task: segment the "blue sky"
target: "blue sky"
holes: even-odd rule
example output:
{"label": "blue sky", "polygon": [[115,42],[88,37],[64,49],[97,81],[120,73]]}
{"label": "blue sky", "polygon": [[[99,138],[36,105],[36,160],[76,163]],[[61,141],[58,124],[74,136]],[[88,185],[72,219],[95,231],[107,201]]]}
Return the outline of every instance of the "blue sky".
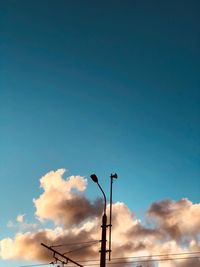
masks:
{"label": "blue sky", "polygon": [[[7,222],[14,219],[19,214],[25,214],[29,220],[33,220],[34,210],[32,199],[40,195],[39,178],[49,171],[64,167],[70,171],[65,175],[80,175],[88,177],[93,172],[98,175],[106,192],[109,192],[109,174],[117,171],[119,178],[114,185],[114,200],[124,201],[131,210],[141,216],[152,202],[167,199],[177,200],[186,197],[195,203],[199,203],[200,184],[199,180],[200,168],[200,113],[199,64],[200,60],[199,41],[199,1],[113,1],[13,1],[3,1],[1,14],[2,32],[1,52],[2,62],[0,98],[0,118],[1,122],[0,141],[1,152],[0,161],[1,190],[0,199],[0,238],[13,235],[12,230],[7,228]],[[99,193],[97,188],[90,182],[86,194],[91,198],[95,198]],[[17,266],[16,263],[2,262],[3,266]]]}

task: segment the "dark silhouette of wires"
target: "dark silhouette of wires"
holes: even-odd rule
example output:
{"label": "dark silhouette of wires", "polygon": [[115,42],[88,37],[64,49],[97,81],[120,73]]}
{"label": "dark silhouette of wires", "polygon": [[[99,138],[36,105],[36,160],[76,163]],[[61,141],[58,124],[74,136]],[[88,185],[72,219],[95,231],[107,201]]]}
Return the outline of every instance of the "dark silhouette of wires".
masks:
{"label": "dark silhouette of wires", "polygon": [[[112,261],[123,260],[140,259],[144,258],[149,259],[151,259],[157,257],[162,257],[175,256],[187,255],[200,254],[200,251],[195,251],[197,252],[190,252],[176,253],[160,254],[146,255],[138,256],[134,256],[122,257],[112,258]],[[91,260],[79,260],[77,261],[83,263],[86,262],[96,262],[100,260],[98,259],[95,259]],[[200,256],[197,256],[195,257],[200,258]],[[111,262],[106,263],[108,264]],[[175,257],[173,258],[176,259]]]}
{"label": "dark silhouette of wires", "polygon": [[63,254],[63,255],[74,252],[85,249],[89,247],[94,245],[95,244],[100,242],[98,241],[94,241],[93,243],[85,245],[86,246],[82,246],[78,248],[68,251],[64,253]]}
{"label": "dark silhouette of wires", "polygon": [[[131,264],[140,264],[154,262],[170,261],[181,260],[187,260],[196,259],[200,259],[200,256],[195,256],[193,257],[184,257],[170,258],[154,259],[139,260],[127,261],[124,260],[120,261],[112,262],[108,262],[105,264],[111,266],[109,265],[124,264],[128,265]],[[91,266],[99,266],[99,263],[95,263],[91,264],[85,264],[84,267]],[[72,267],[74,265],[68,265],[68,267]]]}
{"label": "dark silhouette of wires", "polygon": [[66,244],[68,243],[64,244],[52,245],[51,247],[53,248],[57,247],[72,246],[84,244],[94,243],[101,242],[98,240],[92,240],[90,241],[80,242],[70,243]]}
{"label": "dark silhouette of wires", "polygon": [[174,256],[187,255],[200,254],[200,251],[195,251],[197,252],[188,252],[176,253],[160,254],[147,255],[137,256],[124,257],[114,258],[111,260],[118,260],[126,258],[126,259],[137,258],[146,258],[157,257],[161,257]]}
{"label": "dark silhouette of wires", "polygon": [[49,262],[51,263],[36,264],[28,265],[23,265],[18,267],[30,267],[43,266],[53,265],[56,263],[52,262]]}
{"label": "dark silhouette of wires", "polygon": [[[126,265],[133,264],[142,264],[152,262],[172,261],[181,260],[189,260],[200,259],[200,250],[195,252],[186,252],[180,253],[162,254],[158,254],[142,256],[132,256],[128,257],[112,258],[112,262],[107,262],[106,265],[126,264]],[[82,260],[84,261],[79,260],[80,263],[86,263],[83,267],[92,266],[97,266],[99,265],[98,261],[100,260],[97,259],[93,260]],[[52,262],[51,263],[41,264],[31,265],[19,266],[22,267],[29,267],[49,265],[53,265],[56,263]],[[75,265],[72,265],[68,264],[68,267],[72,267]],[[192,255],[188,257],[185,256],[188,255]],[[98,242],[100,241],[96,241],[96,243]],[[195,254],[199,254],[199,255],[195,255]]]}

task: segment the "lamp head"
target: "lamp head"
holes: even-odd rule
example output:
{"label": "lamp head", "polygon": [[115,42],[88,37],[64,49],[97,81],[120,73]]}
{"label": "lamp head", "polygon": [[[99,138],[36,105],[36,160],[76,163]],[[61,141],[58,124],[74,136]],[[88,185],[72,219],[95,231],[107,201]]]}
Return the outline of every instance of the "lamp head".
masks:
{"label": "lamp head", "polygon": [[90,175],[91,179],[96,183],[98,183],[98,179],[96,175],[95,174],[91,174],[93,175]]}
{"label": "lamp head", "polygon": [[112,173],[110,177],[113,178],[117,179],[118,178],[117,173],[114,173],[113,175]]}

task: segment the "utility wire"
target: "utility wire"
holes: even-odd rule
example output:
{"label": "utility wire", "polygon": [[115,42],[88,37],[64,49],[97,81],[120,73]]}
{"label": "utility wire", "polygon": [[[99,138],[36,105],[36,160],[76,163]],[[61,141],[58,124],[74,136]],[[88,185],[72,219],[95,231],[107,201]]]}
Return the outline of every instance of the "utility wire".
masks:
{"label": "utility wire", "polygon": [[[122,257],[116,258],[112,258],[112,261],[117,260],[135,259],[145,258],[160,257],[174,256],[189,255],[196,254],[200,254],[200,251],[195,251],[197,252],[190,252],[176,253],[160,254],[146,255],[138,256]],[[95,259],[93,260],[82,260],[84,261],[78,260],[78,262],[88,262],[93,261],[91,262],[99,261],[99,259]]]}
{"label": "utility wire", "polygon": [[[151,261],[151,262],[155,261],[156,262],[162,261],[177,260],[183,260],[196,259],[200,259],[200,255],[199,256],[181,257],[174,257],[157,259],[153,259],[153,257],[161,257],[174,256],[189,255],[196,254],[200,254],[200,251],[196,251],[197,252],[174,253],[168,254],[159,254],[149,255],[143,256],[145,255],[139,256],[126,257],[116,258],[112,258],[112,261],[116,261],[114,262],[107,262],[107,265],[116,264],[127,263],[125,264],[139,263],[143,263]],[[39,266],[52,265],[55,263],[53,262],[49,263],[32,265],[28,265],[20,266],[18,267],[30,267]],[[77,261],[80,262],[98,262],[99,260],[100,259],[95,259],[93,260],[89,260]],[[151,259],[138,260],[126,261],[124,260],[137,259],[141,259],[143,258],[149,258]],[[84,266],[95,266],[100,264],[95,263],[93,264],[87,264]],[[72,267],[74,265],[68,265],[68,267]],[[123,261],[118,261],[118,260],[122,260]]]}
{"label": "utility wire", "polygon": [[[125,264],[141,263],[158,262],[165,261],[182,260],[199,259],[200,259],[200,256],[196,256],[192,257],[186,257],[172,258],[156,259],[142,260],[126,261],[110,262],[105,263],[108,265]],[[98,266],[99,264],[100,263],[96,263],[92,264],[88,264],[84,265],[84,267],[89,266]],[[72,267],[74,265],[68,265],[68,267]]]}
{"label": "utility wire", "polygon": [[[140,260],[126,261],[112,262],[114,263],[110,262],[109,264],[109,262],[106,264],[110,265],[114,264],[127,263],[125,264],[134,263],[138,263],[153,262],[167,261],[176,260],[183,260],[198,259],[200,258],[200,256],[192,256],[190,257],[178,257],[172,258],[174,257],[169,258],[155,259]],[[88,266],[90,265],[85,265]]]}
{"label": "utility wire", "polygon": [[73,250],[68,251],[64,253],[63,254],[63,255],[74,252],[80,250],[81,250],[94,245],[95,244],[99,242],[100,241],[96,241],[91,244],[86,245],[75,249]]}
{"label": "utility wire", "polygon": [[79,242],[67,244],[63,244],[53,245],[51,246],[52,248],[55,247],[53,248],[57,247],[70,246],[83,244],[94,243],[99,242],[99,240],[91,240],[93,241]]}
{"label": "utility wire", "polygon": [[135,256],[116,258],[112,258],[112,260],[126,259],[137,258],[142,258],[155,257],[159,257],[174,256],[185,255],[200,254],[200,251],[195,251],[197,252],[188,252],[176,253],[160,254],[149,255]]}
{"label": "utility wire", "polygon": [[28,265],[23,265],[18,267],[28,267],[41,266],[46,266],[44,265],[48,266],[46,265],[52,265],[55,263],[53,262],[49,262],[51,263],[38,264]]}

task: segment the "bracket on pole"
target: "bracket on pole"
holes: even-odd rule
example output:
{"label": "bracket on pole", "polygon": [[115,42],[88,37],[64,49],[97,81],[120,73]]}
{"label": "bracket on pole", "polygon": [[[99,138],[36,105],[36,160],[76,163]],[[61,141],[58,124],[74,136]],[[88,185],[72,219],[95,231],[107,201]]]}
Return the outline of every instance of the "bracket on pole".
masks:
{"label": "bracket on pole", "polygon": [[57,260],[58,260],[55,256],[56,254],[60,256],[66,260],[66,263],[65,264],[69,263],[68,262],[68,261],[75,264],[76,265],[80,267],[82,267],[84,266],[80,264],[70,258],[69,258],[63,254],[62,254],[59,252],[55,250],[51,247],[46,245],[43,243],[41,243],[41,245],[50,250],[55,254],[52,255],[54,255],[53,257]]}

